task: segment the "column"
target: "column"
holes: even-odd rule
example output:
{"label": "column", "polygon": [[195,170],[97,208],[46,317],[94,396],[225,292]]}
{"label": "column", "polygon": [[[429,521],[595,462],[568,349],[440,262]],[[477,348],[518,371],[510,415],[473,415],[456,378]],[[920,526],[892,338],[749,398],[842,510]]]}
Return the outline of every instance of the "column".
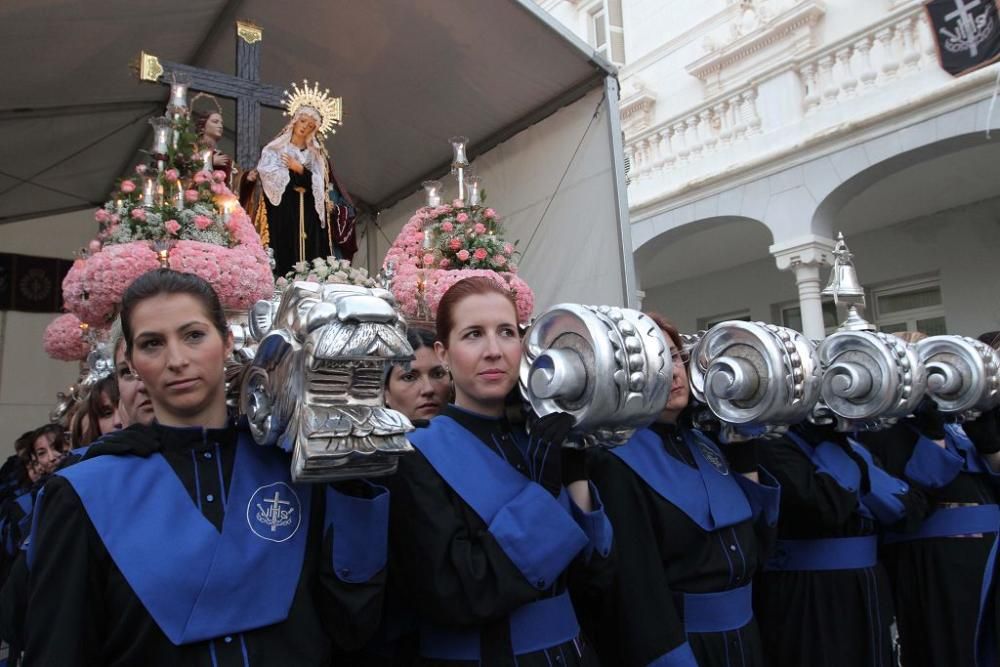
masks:
{"label": "column", "polygon": [[799,294],[799,302],[803,325],[803,334],[814,340],[819,340],[825,337],[825,331],[820,293],[824,284],[824,267],[832,265],[834,240],[816,235],[809,235],[772,245],[769,249],[777,264],[778,270],[790,270],[794,274]]}

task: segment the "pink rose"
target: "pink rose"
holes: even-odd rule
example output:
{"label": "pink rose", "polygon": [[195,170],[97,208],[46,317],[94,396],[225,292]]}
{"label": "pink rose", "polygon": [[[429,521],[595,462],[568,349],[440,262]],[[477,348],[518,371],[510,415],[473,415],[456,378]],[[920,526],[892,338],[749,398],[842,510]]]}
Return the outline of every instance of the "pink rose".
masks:
{"label": "pink rose", "polygon": [[180,229],[180,225],[175,219],[170,219],[165,222],[164,225],[167,232],[172,235],[176,236]]}
{"label": "pink rose", "polygon": [[509,242],[504,244],[503,249],[504,253],[508,254],[506,255],[511,255],[514,251],[514,246],[510,243]]}
{"label": "pink rose", "polygon": [[496,213],[494,209],[490,208],[487,208],[483,213],[484,217],[489,218],[487,219],[492,219],[496,217]]}
{"label": "pink rose", "polygon": [[199,198],[199,194],[197,190],[190,189],[185,191],[184,196],[186,203],[192,203],[197,202]]}
{"label": "pink rose", "polygon": [[223,194],[226,190],[225,186],[220,183],[213,183],[210,188],[213,194],[219,195]]}
{"label": "pink rose", "polygon": [[196,227],[200,230],[206,230],[212,223],[212,219],[204,215],[198,215],[194,217],[193,221]]}
{"label": "pink rose", "polygon": [[450,233],[454,231],[454,225],[450,222],[444,222],[441,226],[441,230],[446,233]]}
{"label": "pink rose", "polygon": [[146,173],[148,168],[147,165],[143,164],[138,164],[135,168],[135,172],[140,175],[142,175]]}
{"label": "pink rose", "polygon": [[175,182],[179,179],[179,174],[178,170],[174,168],[169,168],[164,173],[164,179],[168,182]]}
{"label": "pink rose", "polygon": [[91,253],[95,253],[101,251],[101,243],[96,240],[91,240],[88,247]]}
{"label": "pink rose", "polygon": [[210,180],[210,175],[203,171],[197,171],[193,177],[194,183],[199,184],[203,183]]}
{"label": "pink rose", "polygon": [[130,214],[132,218],[138,221],[146,221],[146,211],[142,208],[137,207],[132,210]]}
{"label": "pink rose", "polygon": [[488,255],[487,251],[483,248],[479,248],[474,251],[473,256],[476,260],[481,261],[486,259]]}
{"label": "pink rose", "polygon": [[485,226],[481,223],[476,223],[473,229],[476,234],[485,234],[487,230]]}
{"label": "pink rose", "polygon": [[432,266],[435,261],[434,255],[429,253],[423,256],[423,264],[426,266]]}
{"label": "pink rose", "polygon": [[116,213],[112,213],[109,218],[109,220],[112,224],[112,228],[114,227],[113,226],[120,222],[120,216]]}
{"label": "pink rose", "polygon": [[102,208],[97,210],[94,215],[95,220],[100,223],[106,223],[110,218],[110,214],[106,210]]}
{"label": "pink rose", "polygon": [[460,209],[465,207],[465,202],[461,199],[457,198],[452,201],[451,205],[453,208],[457,208]]}
{"label": "pink rose", "polygon": [[216,170],[212,172],[212,179],[217,182],[224,182],[226,179],[226,173],[221,170]]}
{"label": "pink rose", "polygon": [[494,264],[501,267],[505,265],[507,261],[507,256],[500,254],[498,254],[493,257]]}
{"label": "pink rose", "polygon": [[439,267],[442,269],[448,269],[451,265],[451,263],[449,259],[445,258],[439,262]]}
{"label": "pink rose", "polygon": [[448,247],[453,251],[459,251],[462,247],[462,243],[461,239],[457,238],[452,238],[449,242]]}
{"label": "pink rose", "polygon": [[130,180],[123,180],[120,186],[120,190],[124,193],[128,194],[134,192],[136,188],[136,184]]}
{"label": "pink rose", "polygon": [[457,222],[462,223],[464,223],[468,221],[469,217],[466,213],[461,213],[456,216],[456,218]]}
{"label": "pink rose", "polygon": [[463,249],[458,252],[456,256],[460,261],[465,262],[469,260],[470,254],[467,249]]}

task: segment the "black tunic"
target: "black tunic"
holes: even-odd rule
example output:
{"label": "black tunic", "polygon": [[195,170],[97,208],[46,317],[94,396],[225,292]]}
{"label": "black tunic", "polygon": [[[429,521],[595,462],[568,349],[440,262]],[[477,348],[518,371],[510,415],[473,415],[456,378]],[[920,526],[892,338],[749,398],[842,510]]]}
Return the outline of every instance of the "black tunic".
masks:
{"label": "black tunic", "polygon": [[[304,561],[287,620],[273,625],[208,641],[175,646],[157,625],[110,556],[72,485],[57,475],[46,486],[36,534],[32,536],[36,553],[30,577],[30,593],[26,627],[26,665],[134,665],[138,666],[311,665],[331,665],[331,640],[343,648],[354,648],[367,639],[378,623],[385,575],[384,570],[365,584],[344,584],[332,571],[332,535],[323,533],[324,502],[320,487],[313,487],[313,507]],[[171,429],[154,425],[150,428],[163,447],[160,451],[206,519],[220,530],[225,514],[221,501],[231,482],[237,446],[235,428],[213,430]]]}
{"label": "black tunic", "polygon": [[[903,662],[907,667],[944,667],[975,664],[975,640],[984,570],[996,534],[980,534],[973,536],[929,538],[884,545],[881,556],[890,575],[896,607]],[[917,434],[902,423],[884,431],[864,434],[860,438],[883,463],[890,473],[915,485],[920,482],[907,476],[907,466],[918,443]],[[984,505],[997,503],[997,493],[992,479],[987,475],[960,471],[952,481],[939,488],[923,487],[931,499],[931,509],[960,505]]]}
{"label": "black tunic", "polygon": [[[595,549],[586,563],[580,555],[549,589],[541,591],[525,578],[494,538],[484,520],[447,483],[419,451],[401,459],[397,474],[385,481],[393,496],[390,514],[390,588],[420,620],[443,626],[480,627],[481,662],[433,660],[419,656],[415,664],[459,666],[517,665],[521,667],[549,667],[553,665],[598,665],[596,657],[584,637],[541,651],[513,656],[508,617],[512,612],[526,604],[563,593],[569,585],[588,590],[608,585],[614,553],[603,559]],[[502,421],[479,417],[448,407],[444,413],[452,417],[493,450],[496,446],[491,434],[500,435],[506,427]],[[524,473],[523,461],[515,448],[506,448],[497,454],[512,462],[518,471]]]}
{"label": "black tunic", "polygon": [[[685,593],[713,593],[747,586],[759,568],[775,535],[765,520],[752,518],[716,531],[706,531],[678,507],[663,498],[618,457],[608,451],[599,449],[588,452],[588,471],[599,492],[615,530],[617,549],[616,578],[608,596],[591,598],[586,605],[587,629],[591,632],[603,664],[630,667],[647,665],[688,643],[701,667],[727,667],[764,665],[756,622],[730,632],[685,633],[681,597]],[[695,469],[692,454],[676,428],[659,423],[653,428],[662,440],[664,453]]]}
{"label": "black tunic", "polygon": [[300,195],[295,188],[303,188],[302,207],[306,237],[305,242],[305,260],[310,261],[315,258],[333,255],[334,251],[330,247],[327,230],[322,227],[322,223],[316,211],[312,186],[312,172],[305,168],[302,174],[289,170],[290,179],[278,206],[273,205],[265,196],[269,237],[269,245],[273,250],[276,263],[275,273],[279,276],[285,275],[300,258],[299,251],[300,221]]}
{"label": "black tunic", "polygon": [[[768,664],[774,667],[797,667],[804,665],[819,667],[890,667],[892,663],[892,630],[894,615],[890,586],[883,566],[879,563],[875,567],[819,571],[765,571],[758,576],[754,586],[755,608]],[[792,441],[782,438],[760,448],[760,462],[782,485],[778,538],[796,540],[855,537],[876,535],[879,529],[877,522],[859,514],[859,491],[846,489],[825,472],[820,472],[807,455]],[[902,530],[913,529],[926,514],[926,497],[911,486],[899,499],[905,507],[903,525],[893,526]]]}

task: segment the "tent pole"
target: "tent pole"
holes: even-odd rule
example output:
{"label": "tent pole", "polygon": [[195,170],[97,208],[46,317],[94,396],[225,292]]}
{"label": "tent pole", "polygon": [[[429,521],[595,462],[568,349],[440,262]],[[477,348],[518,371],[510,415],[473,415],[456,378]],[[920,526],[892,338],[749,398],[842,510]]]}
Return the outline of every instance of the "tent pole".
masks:
{"label": "tent pole", "polygon": [[624,153],[619,106],[619,85],[616,77],[609,75],[604,79],[604,100],[608,117],[609,140],[611,149],[617,224],[621,257],[621,270],[624,306],[630,308],[638,308],[638,297],[631,235],[626,183],[624,169]]}

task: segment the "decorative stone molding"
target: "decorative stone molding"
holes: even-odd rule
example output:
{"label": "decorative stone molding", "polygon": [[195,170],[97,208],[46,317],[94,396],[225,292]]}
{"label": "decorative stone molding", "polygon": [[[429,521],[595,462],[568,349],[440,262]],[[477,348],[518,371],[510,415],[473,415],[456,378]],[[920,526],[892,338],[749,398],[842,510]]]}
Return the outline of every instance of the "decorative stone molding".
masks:
{"label": "decorative stone molding", "polygon": [[775,258],[778,270],[789,270],[801,265],[833,265],[833,249],[836,243],[831,239],[816,235],[807,235],[793,240],[774,244],[769,247],[769,252]]}
{"label": "decorative stone molding", "polygon": [[625,92],[620,104],[620,112],[623,131],[628,136],[641,132],[651,126],[653,119],[653,110],[656,103],[656,95],[650,91],[642,81],[636,78],[631,78],[625,85]]}
{"label": "decorative stone molding", "polygon": [[[743,0],[740,4],[742,11],[722,28],[706,38],[704,44],[707,54],[685,67],[687,72],[703,81],[712,92],[722,87],[726,69],[735,68],[742,70],[751,69],[745,61],[765,50],[780,45],[787,46],[794,53],[809,49],[815,45],[814,29],[827,10],[822,0]],[[758,67],[765,68],[771,64],[769,59],[762,59]]]}

